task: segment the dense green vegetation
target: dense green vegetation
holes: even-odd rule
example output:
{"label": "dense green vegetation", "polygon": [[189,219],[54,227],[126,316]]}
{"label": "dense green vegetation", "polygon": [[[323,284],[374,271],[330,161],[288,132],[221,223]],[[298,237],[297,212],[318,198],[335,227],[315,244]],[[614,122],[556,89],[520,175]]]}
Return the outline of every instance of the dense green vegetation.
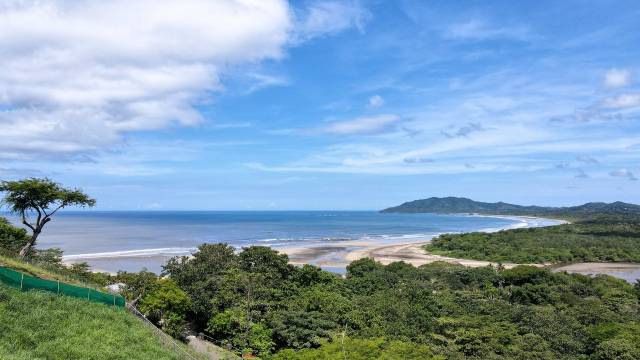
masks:
{"label": "dense green vegetation", "polygon": [[145,359],[180,359],[175,353],[166,349],[161,345],[148,328],[132,315],[123,310],[78,299],[37,291],[21,292],[0,284],[0,359],[10,360],[57,359]]}
{"label": "dense green vegetation", "polygon": [[424,247],[427,251],[441,255],[499,262],[534,263],[589,262],[640,262],[640,220],[622,220],[616,221],[609,220],[594,220],[548,227],[507,230],[494,233],[445,234],[438,237]]}
{"label": "dense green vegetation", "polygon": [[[401,262],[384,266],[368,258],[350,263],[345,278],[310,265],[299,267],[288,264],[288,257],[267,247],[253,246],[238,251],[226,244],[203,244],[193,257],[175,257],[165,265],[162,276],[146,271],[113,275],[91,273],[86,264],[62,265],[60,249],[29,250],[21,260],[15,259],[24,241],[30,239],[25,232],[0,219],[0,262],[43,277],[72,278],[100,285],[122,282],[124,295],[164,331],[177,338],[200,332],[237,354],[252,354],[264,359],[550,359],[574,359],[595,360],[640,358],[640,280],[635,286],[609,276],[592,277],[553,272],[543,268],[520,266],[507,270],[500,267],[470,268],[438,262],[417,268]],[[0,358],[161,359],[174,356],[159,346],[147,328],[126,312],[81,300],[34,292],[23,293],[0,286]],[[456,235],[444,235],[433,241],[429,249],[443,254],[500,261],[535,262],[598,261],[640,261],[638,242],[640,231],[635,205],[593,203],[578,207],[549,210],[566,217],[580,218],[582,222],[554,227]],[[472,205],[505,211],[518,205],[477,203],[448,197],[449,209]]]}
{"label": "dense green vegetation", "polygon": [[560,207],[522,206],[500,202],[496,203],[479,202],[464,198],[447,197],[417,200],[383,210],[383,212],[416,213],[466,213],[543,216],[568,219],[573,220],[572,224],[540,228],[515,229],[491,233],[444,234],[435,239],[424,248],[431,253],[453,257],[502,262],[529,263],[554,263],[598,261],[607,262],[640,262],[640,206],[621,202],[608,203],[588,203],[580,206]]}
{"label": "dense green vegetation", "polygon": [[18,254],[20,249],[29,239],[29,238],[25,229],[19,228],[12,225],[10,223],[7,219],[0,217],[0,255],[5,255]]}
{"label": "dense green vegetation", "polygon": [[[125,295],[152,321],[178,339],[188,331],[203,332],[219,345],[230,348],[237,354],[253,354],[265,359],[366,359],[593,359],[637,359],[640,355],[640,282],[634,286],[609,276],[588,277],[523,266],[508,270],[490,267],[470,268],[437,262],[417,268],[401,262],[384,266],[370,259],[357,260],[348,266],[346,279],[310,265],[299,267],[289,265],[287,256],[265,247],[250,247],[238,252],[226,244],[204,244],[192,258],[176,257],[165,266],[163,277],[148,272],[90,275],[82,265],[73,270],[58,263],[55,256],[32,261],[45,262],[52,259],[50,276],[62,276],[69,271],[101,283],[123,282]],[[0,299],[0,334],[21,333],[18,343],[0,335],[0,355],[11,354],[16,358],[35,358],[59,345],[61,353],[50,352],[50,358],[100,358],[99,352],[113,345],[115,357],[131,358],[128,348],[110,336],[128,337],[135,320],[123,312],[105,316],[99,311],[116,311],[101,305],[43,294],[3,290]],[[605,235],[612,239],[610,249],[628,249],[616,253],[618,259],[635,254],[637,247],[626,243],[638,233],[638,223],[591,222],[539,229],[516,230],[515,234],[560,233],[557,237],[573,244]],[[94,324],[87,314],[99,314],[101,327],[127,329],[106,336],[109,340],[105,346],[92,337]],[[139,336],[135,346],[146,347],[153,338],[147,334]],[[39,267],[24,264],[25,270],[42,272]],[[144,358],[169,356],[156,349],[157,353]],[[3,233],[16,235],[16,229],[6,228]],[[64,343],[60,339],[75,336],[77,340]],[[598,241],[597,252],[608,248]],[[12,244],[7,236],[0,244]],[[514,230],[492,235],[504,236]],[[51,306],[42,311],[39,304]]]}
{"label": "dense green vegetation", "polygon": [[[194,258],[173,258],[165,268],[165,278],[149,272],[121,273],[108,280],[124,282],[126,295],[138,303],[138,307],[173,336],[180,337],[188,326],[194,332],[202,331],[219,345],[228,346],[238,354],[251,353],[266,359],[358,359],[500,359],[636,359],[640,354],[640,282],[634,286],[609,276],[592,277],[552,272],[546,269],[522,266],[507,270],[490,267],[470,268],[437,262],[417,268],[402,262],[384,266],[370,259],[357,260],[348,266],[346,279],[310,265],[299,267],[290,265],[286,256],[265,247],[249,247],[236,254],[228,244],[201,245]],[[0,359],[51,358],[171,358],[171,354],[159,348],[151,334],[126,312],[81,300],[31,291],[24,293],[0,286]]]}
{"label": "dense green vegetation", "polygon": [[404,203],[398,206],[385,209],[381,212],[392,213],[471,213],[491,215],[525,215],[580,220],[604,217],[611,218],[624,218],[640,216],[640,205],[630,204],[621,202],[607,203],[594,202],[572,207],[558,207],[524,206],[500,202],[494,203],[478,202],[466,198],[450,197],[439,198],[433,197],[427,199],[417,200]]}
{"label": "dense green vegetation", "polygon": [[[230,346],[237,354],[252,353],[266,359],[343,359],[345,354],[351,359],[467,358],[544,359],[634,359],[640,356],[640,284],[635,287],[621,280],[606,276],[592,277],[552,272],[546,269],[523,266],[508,270],[493,268],[469,268],[440,262],[416,268],[403,262],[384,266],[370,259],[357,260],[348,266],[346,279],[308,264],[301,267],[289,266],[287,256],[265,247],[248,247],[237,253],[226,244],[201,245],[193,258],[174,258],[166,265],[164,274],[173,282],[169,285],[175,316],[196,331],[203,331],[222,347]],[[121,273],[119,279],[128,279],[130,295],[157,292],[156,280],[151,273]],[[183,297],[173,286],[181,288],[190,300],[176,301]],[[154,301],[161,308],[163,301]]]}

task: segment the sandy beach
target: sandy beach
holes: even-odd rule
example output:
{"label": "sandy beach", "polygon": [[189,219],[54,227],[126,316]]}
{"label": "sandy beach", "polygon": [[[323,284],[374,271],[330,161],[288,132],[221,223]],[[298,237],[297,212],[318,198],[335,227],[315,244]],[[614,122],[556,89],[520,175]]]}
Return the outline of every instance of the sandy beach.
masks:
{"label": "sandy beach", "polygon": [[[298,264],[313,263],[320,266],[329,267],[345,267],[352,261],[368,257],[385,264],[401,261],[417,266],[440,261],[472,267],[480,267],[498,264],[493,262],[477,260],[454,258],[427,253],[422,247],[430,241],[416,242],[395,244],[382,246],[359,242],[341,244],[340,246],[326,246],[310,248],[295,247],[279,249],[290,257],[291,263]],[[502,263],[507,269],[521,264],[509,263]],[[545,266],[541,264],[530,264],[534,266]]]}
{"label": "sandy beach", "polygon": [[[314,248],[287,248],[279,250],[288,254],[293,264],[313,263],[326,268],[337,269],[343,269],[352,261],[367,257],[372,258],[384,264],[401,261],[417,266],[440,261],[471,267],[482,267],[490,265],[497,266],[495,262],[447,257],[429,253],[422,248],[428,241],[405,243],[381,246],[359,242],[346,243],[339,246],[325,246]],[[578,263],[558,266],[550,264],[525,264],[538,267],[548,267],[557,272],[565,271],[571,273],[590,275],[604,274],[613,276],[633,283],[640,278],[640,264],[636,263]],[[501,263],[506,268],[511,268],[523,264],[511,263]]]}
{"label": "sandy beach", "polygon": [[[363,258],[372,258],[384,264],[401,261],[417,266],[440,261],[471,267],[482,267],[490,265],[497,266],[496,262],[448,257],[432,254],[424,250],[423,246],[432,240],[428,239],[415,239],[410,242],[387,244],[381,244],[375,241],[348,241],[315,247],[291,247],[279,248],[278,250],[288,254],[292,263],[297,264],[312,263],[323,267],[337,269],[344,268],[351,262]],[[543,264],[525,264],[538,267],[548,267],[557,272],[563,271],[588,275],[606,274],[632,282],[640,278],[640,263],[599,263],[589,262],[563,265]],[[534,218],[540,222],[533,226],[551,226],[566,223],[566,221]],[[530,223],[526,221],[533,219],[529,217],[521,217],[523,226],[514,226],[513,228],[528,227]],[[511,268],[523,264],[511,263],[501,263],[506,268]],[[500,231],[505,229],[492,229],[486,232]]]}
{"label": "sandy beach", "polygon": [[[352,241],[346,241],[334,244],[327,244],[315,247],[281,247],[277,249],[290,257],[292,263],[297,264],[311,263],[321,266],[335,268],[345,267],[352,261],[367,257],[372,258],[384,264],[401,261],[417,266],[439,261],[459,264],[471,267],[480,267],[498,264],[493,262],[477,260],[455,258],[436,255],[426,252],[422,247],[430,242],[432,238],[424,238],[420,239],[413,239],[409,242],[386,244],[375,241],[366,241],[362,240]],[[550,226],[566,223],[564,220],[546,219],[534,217],[518,216],[492,216],[519,220],[520,222],[509,228],[493,229],[487,229],[483,232],[494,232],[514,228]],[[503,267],[510,268],[521,264],[509,263],[503,263]],[[546,266],[543,264],[530,264],[534,266]],[[482,215],[470,215],[474,216],[484,216]]]}

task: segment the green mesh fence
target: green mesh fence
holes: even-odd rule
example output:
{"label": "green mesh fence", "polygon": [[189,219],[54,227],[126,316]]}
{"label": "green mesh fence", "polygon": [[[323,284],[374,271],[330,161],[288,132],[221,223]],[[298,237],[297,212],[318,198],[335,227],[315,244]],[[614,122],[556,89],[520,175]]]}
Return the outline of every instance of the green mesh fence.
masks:
{"label": "green mesh fence", "polygon": [[125,307],[125,300],[123,296],[105,293],[89,288],[71,285],[63,282],[47,280],[32,276],[0,266],[0,281],[10,286],[20,289],[24,291],[32,289],[36,289],[73,297],[86,299],[90,301],[121,307]]}

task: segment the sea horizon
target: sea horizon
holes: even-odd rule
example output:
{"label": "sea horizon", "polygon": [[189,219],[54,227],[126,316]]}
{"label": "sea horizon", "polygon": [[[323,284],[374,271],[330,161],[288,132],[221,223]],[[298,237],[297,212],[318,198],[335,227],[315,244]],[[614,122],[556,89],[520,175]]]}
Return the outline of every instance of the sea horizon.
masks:
{"label": "sea horizon", "polygon": [[[378,211],[348,210],[259,210],[227,211],[215,210],[171,211],[167,210],[81,211],[74,210],[60,213],[50,222],[38,242],[38,248],[58,247],[64,251],[63,260],[77,262],[86,261],[96,270],[114,272],[119,270],[138,271],[145,268],[158,273],[163,265],[170,257],[193,254],[199,245],[206,243],[226,243],[238,249],[254,245],[261,245],[284,251],[293,247],[313,248],[359,241],[380,245],[427,241],[439,234],[476,231],[491,231],[508,228],[532,226],[543,226],[554,220],[532,219],[530,224],[518,217],[492,216],[474,216],[467,214],[383,214]],[[320,265],[332,263],[331,257],[338,257],[338,252],[311,259],[309,263]],[[8,216],[16,225],[20,225],[19,219],[14,216]]]}

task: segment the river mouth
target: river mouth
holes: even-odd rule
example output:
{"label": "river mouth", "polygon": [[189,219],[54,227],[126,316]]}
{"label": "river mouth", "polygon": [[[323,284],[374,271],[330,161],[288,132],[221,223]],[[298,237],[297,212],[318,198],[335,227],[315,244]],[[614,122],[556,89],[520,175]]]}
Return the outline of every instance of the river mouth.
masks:
{"label": "river mouth", "polygon": [[605,274],[628,281],[630,283],[634,283],[640,279],[640,263],[607,263],[586,262],[582,263],[577,263],[559,266],[552,269],[557,272],[561,271],[565,271],[569,273],[574,273],[593,276],[601,274]]}

